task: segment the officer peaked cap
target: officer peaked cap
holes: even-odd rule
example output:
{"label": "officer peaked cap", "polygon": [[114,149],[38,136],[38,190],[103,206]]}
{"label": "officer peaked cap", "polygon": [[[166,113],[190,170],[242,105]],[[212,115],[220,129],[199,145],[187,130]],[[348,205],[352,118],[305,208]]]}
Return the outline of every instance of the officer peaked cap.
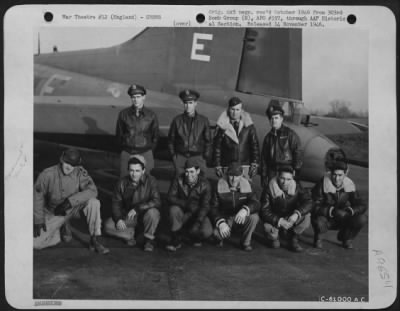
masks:
{"label": "officer peaked cap", "polygon": [[181,99],[183,102],[197,100],[200,96],[201,95],[197,92],[193,90],[187,89],[184,90],[179,93],[180,100]]}
{"label": "officer peaked cap", "polygon": [[138,95],[136,94],[144,95],[146,94],[146,90],[143,86],[135,84],[134,84],[129,87],[127,92],[129,96]]}
{"label": "officer peaked cap", "polygon": [[266,111],[266,115],[270,118],[274,115],[279,114],[284,115],[284,111],[279,103],[279,101],[274,99],[272,100],[271,100]]}

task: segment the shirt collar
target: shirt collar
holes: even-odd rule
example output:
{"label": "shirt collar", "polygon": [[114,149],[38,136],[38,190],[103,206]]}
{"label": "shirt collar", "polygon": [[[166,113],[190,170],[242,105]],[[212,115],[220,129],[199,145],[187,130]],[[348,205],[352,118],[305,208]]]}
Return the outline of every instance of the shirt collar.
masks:
{"label": "shirt collar", "polygon": [[[141,116],[145,115],[145,109],[143,105],[142,109],[139,110],[139,115]],[[136,110],[137,110],[135,106],[133,105],[132,104],[131,109],[132,112],[135,116],[136,114]]]}
{"label": "shirt collar", "polygon": [[193,115],[189,115],[185,112],[183,113],[184,117],[185,117],[189,119],[191,118],[195,118],[197,114],[196,110]]}

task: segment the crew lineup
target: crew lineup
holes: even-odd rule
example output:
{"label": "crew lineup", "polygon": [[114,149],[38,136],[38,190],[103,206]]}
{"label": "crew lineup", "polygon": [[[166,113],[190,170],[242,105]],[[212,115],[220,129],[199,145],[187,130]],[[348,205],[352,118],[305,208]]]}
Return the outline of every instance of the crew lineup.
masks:
{"label": "crew lineup", "polygon": [[[219,116],[215,133],[212,138],[209,120],[196,111],[200,93],[187,89],[179,93],[185,111],[172,119],[168,135],[168,148],[172,158],[175,172],[168,191],[167,202],[161,202],[157,181],[151,174],[154,164],[154,152],[159,138],[159,125],[157,115],[151,110],[145,107],[146,89],[134,83],[127,90],[133,104],[119,113],[116,128],[116,136],[120,149],[120,178],[115,186],[112,197],[112,216],[102,224],[100,211],[101,203],[97,198],[97,189],[94,181],[83,167],[79,150],[72,148],[62,153],[58,164],[46,169],[39,174],[34,186],[34,249],[40,249],[72,240],[69,220],[74,217],[85,217],[90,235],[89,249],[105,255],[110,252],[101,239],[102,234],[117,237],[130,246],[136,246],[136,228],[142,227],[145,241],[143,249],[150,252],[154,250],[156,232],[161,219],[161,208],[168,208],[169,240],[166,246],[167,251],[173,252],[182,247],[184,241],[198,248],[207,240],[222,248],[224,240],[230,237],[232,231],[240,231],[240,246],[245,251],[252,251],[252,235],[258,223],[262,222],[267,246],[279,249],[281,238],[287,238],[289,247],[294,253],[303,251],[298,238],[311,225],[314,232],[314,247],[323,248],[323,234],[330,230],[338,230],[337,238],[345,249],[352,249],[354,240],[361,229],[367,222],[367,207],[359,196],[354,183],[347,175],[348,167],[346,159],[342,157],[330,162],[325,174],[310,192],[303,188],[297,179],[304,158],[297,133],[283,124],[284,111],[278,100],[271,100],[266,111],[266,115],[272,127],[265,137],[260,150],[257,133],[250,114],[243,109],[245,104],[236,96],[228,101],[226,110]],[[206,166],[214,167],[218,181],[214,187],[205,176]],[[261,179],[261,197],[255,195],[253,178],[259,173]]]}

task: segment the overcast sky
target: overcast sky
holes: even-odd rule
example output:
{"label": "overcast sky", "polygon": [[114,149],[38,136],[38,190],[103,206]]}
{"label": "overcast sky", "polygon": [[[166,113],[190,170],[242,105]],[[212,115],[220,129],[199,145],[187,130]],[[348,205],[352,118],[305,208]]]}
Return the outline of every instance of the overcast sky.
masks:
{"label": "overcast sky", "polygon": [[[319,30],[303,29],[303,97],[306,107],[325,111],[329,110],[329,102],[336,99],[351,102],[351,109],[357,112],[368,110],[368,32],[356,29],[352,30],[346,29],[327,29]],[[107,47],[121,43],[131,38],[141,30],[136,28],[71,28],[41,28],[40,33],[40,47],[41,53],[51,52],[55,44],[59,51],[63,51]]]}

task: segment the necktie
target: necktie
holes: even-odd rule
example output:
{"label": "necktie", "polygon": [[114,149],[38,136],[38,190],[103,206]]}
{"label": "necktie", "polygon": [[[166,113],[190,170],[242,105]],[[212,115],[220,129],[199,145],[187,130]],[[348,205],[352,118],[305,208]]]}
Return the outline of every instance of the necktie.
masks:
{"label": "necktie", "polygon": [[239,122],[235,121],[233,122],[233,126],[237,135],[238,135],[239,126]]}

